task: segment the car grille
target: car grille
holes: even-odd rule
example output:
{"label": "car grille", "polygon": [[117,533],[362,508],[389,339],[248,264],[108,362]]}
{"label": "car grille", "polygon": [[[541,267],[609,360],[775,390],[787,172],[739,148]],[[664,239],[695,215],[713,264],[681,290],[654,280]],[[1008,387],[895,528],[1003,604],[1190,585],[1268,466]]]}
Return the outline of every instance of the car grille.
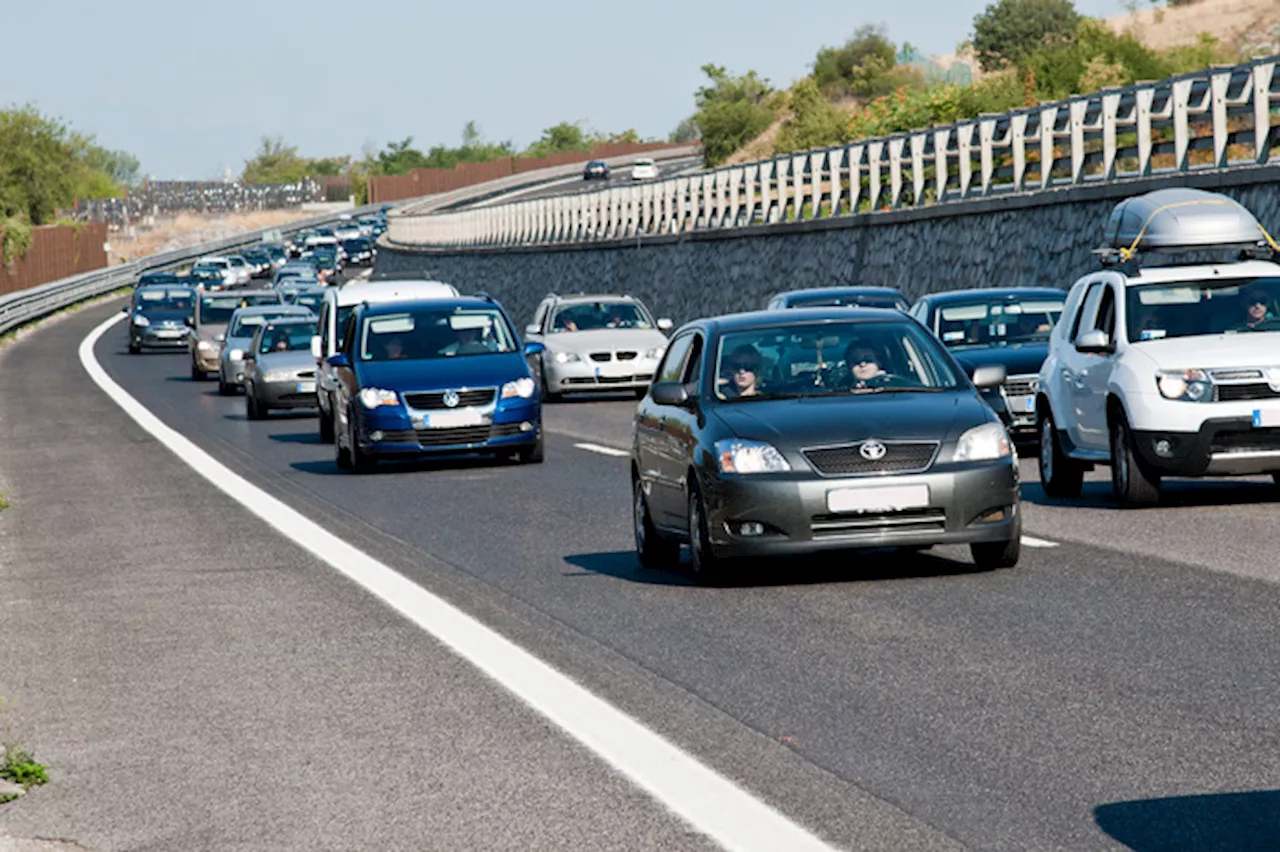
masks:
{"label": "car grille", "polygon": [[592,361],[601,362],[607,362],[611,361],[613,356],[611,352],[592,352],[589,356]]}
{"label": "car grille", "polygon": [[307,402],[312,404],[316,403],[317,397],[315,393],[295,393],[281,394],[277,399],[281,402]]}
{"label": "car grille", "polygon": [[811,533],[816,538],[897,532],[946,532],[946,515],[943,509],[927,508],[884,513],[845,515],[819,515],[811,518]]}
{"label": "car grille", "polygon": [[638,354],[636,351],[618,351],[615,358],[619,361],[630,361],[635,359]]}
{"label": "car grille", "polygon": [[[445,391],[438,392],[408,393],[404,395],[405,402],[409,407],[420,410],[446,409],[443,399]],[[492,388],[461,390],[457,391],[459,398],[458,407],[471,407],[484,406],[492,403],[497,389]]]}
{"label": "car grille", "polygon": [[1210,454],[1223,454],[1261,452],[1280,452],[1280,428],[1260,428],[1244,430],[1227,430],[1216,433],[1210,441]]}
{"label": "car grille", "polygon": [[842,476],[916,472],[926,470],[932,463],[939,449],[939,442],[883,442],[886,452],[882,459],[868,460],[861,455],[860,450],[864,442],[840,446],[803,449],[802,453],[819,473],[826,476]]}
{"label": "car grille", "polygon": [[1216,385],[1215,390],[1215,400],[1224,402],[1235,401],[1263,400],[1280,398],[1280,393],[1272,389],[1267,382],[1225,385]]}
{"label": "car grille", "polygon": [[311,379],[315,377],[316,373],[312,368],[308,370],[301,370],[296,373],[296,377],[300,379]]}
{"label": "car grille", "polygon": [[1038,388],[1038,375],[1018,375],[1007,378],[1003,385],[1004,392],[1007,396],[1014,397],[1034,396]]}
{"label": "car grille", "polygon": [[597,385],[624,384],[636,382],[647,382],[652,380],[654,374],[647,373],[631,376],[615,376],[567,377],[561,381],[563,385]]}
{"label": "car grille", "polygon": [[446,429],[395,430],[384,432],[383,443],[416,443],[425,448],[449,446],[468,446],[481,445],[492,439],[525,434],[518,423],[487,426],[465,427]]}

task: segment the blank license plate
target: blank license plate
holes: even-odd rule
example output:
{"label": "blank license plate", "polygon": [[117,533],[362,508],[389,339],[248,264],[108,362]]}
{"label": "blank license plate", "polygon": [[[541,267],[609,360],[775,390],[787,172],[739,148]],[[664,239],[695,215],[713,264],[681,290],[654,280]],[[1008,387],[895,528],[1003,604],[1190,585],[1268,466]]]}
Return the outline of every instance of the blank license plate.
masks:
{"label": "blank license plate", "polygon": [[1280,408],[1268,408],[1264,409],[1254,409],[1252,417],[1252,425],[1256,428],[1271,427],[1280,426]]}
{"label": "blank license plate", "polygon": [[1012,397],[1010,400],[1010,406],[1012,410],[1025,413],[1035,412],[1035,397]]}
{"label": "blank license plate", "polygon": [[462,410],[434,413],[423,416],[423,427],[428,428],[454,428],[484,425],[485,419],[481,413],[474,409],[462,409]]}
{"label": "blank license plate", "polygon": [[297,393],[308,393],[315,392],[316,388],[316,381],[300,381],[297,385]]}
{"label": "blank license plate", "polygon": [[827,497],[828,510],[833,513],[877,513],[929,507],[929,490],[927,484],[894,486],[834,489],[828,492]]}

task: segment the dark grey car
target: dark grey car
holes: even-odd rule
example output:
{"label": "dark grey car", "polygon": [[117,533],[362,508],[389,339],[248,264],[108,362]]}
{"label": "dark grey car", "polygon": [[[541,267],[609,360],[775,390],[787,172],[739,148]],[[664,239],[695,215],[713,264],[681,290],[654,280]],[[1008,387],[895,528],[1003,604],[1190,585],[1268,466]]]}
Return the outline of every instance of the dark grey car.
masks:
{"label": "dark grey car", "polygon": [[968,544],[979,567],[1013,566],[1019,559],[1021,534],[1017,457],[1004,426],[980,397],[976,386],[997,386],[1005,376],[1001,367],[980,368],[971,380],[943,346],[919,324],[894,309],[826,308],[753,313],[701,320],[682,327],[672,338],[651,389],[636,412],[632,453],[633,516],[639,561],[650,568],[675,563],[681,542],[689,543],[695,573],[712,577],[733,557],[801,554],[834,549],[893,546],[924,548],[939,544]]}
{"label": "dark grey car", "polygon": [[288,317],[271,321],[260,327],[244,357],[244,384],[247,418],[251,420],[265,419],[273,409],[316,408],[316,364],[310,350],[311,340],[318,330],[316,318]]}

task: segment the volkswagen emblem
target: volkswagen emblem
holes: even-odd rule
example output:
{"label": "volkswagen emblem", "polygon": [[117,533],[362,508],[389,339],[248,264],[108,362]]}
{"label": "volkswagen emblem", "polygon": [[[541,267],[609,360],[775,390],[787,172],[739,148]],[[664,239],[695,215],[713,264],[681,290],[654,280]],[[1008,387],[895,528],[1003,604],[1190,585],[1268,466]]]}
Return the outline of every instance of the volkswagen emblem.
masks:
{"label": "volkswagen emblem", "polygon": [[878,461],[884,458],[887,452],[886,446],[881,442],[874,440],[870,440],[865,442],[860,446],[859,451],[860,455],[865,459],[869,461]]}
{"label": "volkswagen emblem", "polygon": [[447,408],[454,408],[459,404],[460,400],[458,392],[453,390],[448,390],[443,394],[442,401]]}

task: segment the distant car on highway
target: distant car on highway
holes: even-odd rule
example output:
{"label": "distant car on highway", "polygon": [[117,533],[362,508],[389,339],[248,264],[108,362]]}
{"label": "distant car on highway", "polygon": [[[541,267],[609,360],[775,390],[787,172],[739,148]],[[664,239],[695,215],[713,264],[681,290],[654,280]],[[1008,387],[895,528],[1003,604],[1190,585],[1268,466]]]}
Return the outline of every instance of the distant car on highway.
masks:
{"label": "distant car on highway", "polygon": [[129,305],[123,309],[129,316],[129,353],[138,355],[144,348],[180,349],[187,345],[189,332],[186,323],[193,313],[196,290],[191,287],[166,284],[144,284],[135,290]]}
{"label": "distant car on highway", "polygon": [[316,404],[316,366],[310,352],[310,342],[317,329],[317,317],[281,317],[260,326],[245,354],[243,364],[247,419],[252,420],[266,419],[272,410],[283,409],[314,408]]}
{"label": "distant car on highway", "polygon": [[273,287],[280,287],[284,282],[294,279],[301,279],[315,283],[321,283],[318,276],[315,263],[308,259],[290,260],[276,271],[273,277]]}
{"label": "distant car on highway", "polygon": [[285,304],[292,304],[306,307],[318,315],[328,288],[316,282],[312,283],[308,282],[304,279],[293,279],[282,284],[278,289]]}
{"label": "distant car on highway", "polygon": [[454,286],[440,281],[420,279],[382,279],[375,281],[349,281],[339,286],[327,289],[319,313],[319,331],[312,344],[312,353],[317,365],[317,394],[320,411],[319,434],[321,442],[331,442],[333,438],[333,399],[337,389],[336,371],[329,365],[327,359],[342,350],[348,321],[359,304],[380,304],[399,301],[412,301],[433,298],[454,298],[460,295]]}
{"label": "distant car on highway", "polygon": [[253,275],[253,268],[242,255],[236,254],[234,255],[227,255],[225,258],[230,265],[236,277],[235,283],[241,286],[248,286],[251,282]]}
{"label": "distant car on highway", "polygon": [[542,463],[544,451],[539,394],[526,358],[542,349],[541,343],[528,343],[522,348],[515,328],[498,302],[482,297],[455,298],[358,306],[350,318],[343,351],[327,359],[337,376],[334,425],[336,463],[340,468],[357,472],[369,471],[380,458],[411,458],[444,453],[473,453],[512,457],[524,463]]}
{"label": "distant car on highway", "polygon": [[214,272],[221,276],[223,286],[227,288],[233,287],[241,283],[240,276],[233,267],[229,260],[223,257],[210,256],[198,260],[191,268],[192,273],[201,272],[201,273]]}
{"label": "distant car on highway", "polygon": [[567,392],[630,391],[640,398],[646,392],[667,342],[664,331],[674,326],[670,319],[655,320],[647,307],[637,298],[625,295],[551,295],[542,301],[535,312],[533,323],[525,327],[528,339],[541,342],[546,347],[539,359],[539,377],[545,401],[557,400]]}
{"label": "distant car on highway", "polygon": [[326,246],[310,249],[308,253],[304,252],[304,258],[309,258],[315,268],[316,277],[324,284],[330,284],[334,283],[338,275],[344,268],[336,249]]}
{"label": "distant car on highway", "polygon": [[345,239],[341,245],[347,257],[347,263],[359,266],[367,266],[372,264],[374,259],[374,249],[371,241],[364,237]]}
{"label": "distant car on highway", "polygon": [[237,308],[229,319],[219,360],[219,394],[232,396],[242,385],[244,374],[244,354],[251,347],[253,337],[258,328],[270,320],[291,316],[303,318],[314,318],[314,314],[306,307],[280,304],[263,304]]}
{"label": "distant car on highway", "polygon": [[249,265],[251,270],[251,277],[256,278],[269,277],[274,270],[272,259],[265,249],[259,248],[247,248],[242,251],[241,255]]}
{"label": "distant car on highway", "polygon": [[334,228],[334,236],[339,243],[349,240],[360,238],[364,236],[358,223],[354,221],[348,221]]}
{"label": "distant car on highway", "polygon": [[139,275],[134,284],[135,288],[152,285],[172,285],[187,286],[192,285],[188,278],[177,273],[166,271],[146,272]]}
{"label": "distant car on highway", "polygon": [[1035,399],[1039,388],[1038,374],[1047,355],[1050,333],[1062,314],[1067,291],[1054,288],[1025,288],[989,288],[939,292],[924,296],[911,307],[910,313],[936,335],[969,373],[980,366],[999,365],[1005,368],[1007,377],[1001,388],[989,388],[983,395],[1015,436],[1034,438],[1036,425]]}
{"label": "distant car on highway", "polygon": [[766,310],[833,306],[889,308],[907,311],[911,305],[899,290],[887,287],[865,286],[837,286],[803,289],[780,293],[772,297],[767,304]]}
{"label": "distant car on highway", "polygon": [[181,276],[183,284],[201,289],[205,292],[215,292],[227,289],[226,280],[221,270],[210,268],[193,268]]}
{"label": "distant car on highway", "polygon": [[191,332],[188,338],[191,361],[191,378],[195,381],[204,380],[209,373],[218,372],[228,323],[237,308],[255,305],[281,305],[282,301],[278,292],[271,290],[247,290],[228,292],[209,292],[199,291],[192,317],[187,322]]}
{"label": "distant car on highway", "polygon": [[631,171],[631,176],[633,180],[643,180],[654,179],[659,176],[659,171],[655,161],[651,158],[639,158],[633,163]]}
{"label": "distant car on highway", "polygon": [[583,180],[602,179],[608,180],[611,175],[610,169],[606,162],[602,160],[592,160],[585,165],[583,171]]}
{"label": "distant car on highway", "polygon": [[669,567],[677,561],[681,542],[689,543],[694,574],[709,580],[725,575],[737,557],[790,555],[842,549],[967,544],[979,568],[1013,567],[1020,558],[1019,478],[1016,455],[1006,430],[975,390],[975,385],[995,385],[1004,379],[1001,367],[979,368],[972,382],[938,340],[901,312],[878,309],[825,308],[743,314],[699,320],[680,328],[671,339],[656,380],[635,414],[631,472],[636,551],[643,567]]}

